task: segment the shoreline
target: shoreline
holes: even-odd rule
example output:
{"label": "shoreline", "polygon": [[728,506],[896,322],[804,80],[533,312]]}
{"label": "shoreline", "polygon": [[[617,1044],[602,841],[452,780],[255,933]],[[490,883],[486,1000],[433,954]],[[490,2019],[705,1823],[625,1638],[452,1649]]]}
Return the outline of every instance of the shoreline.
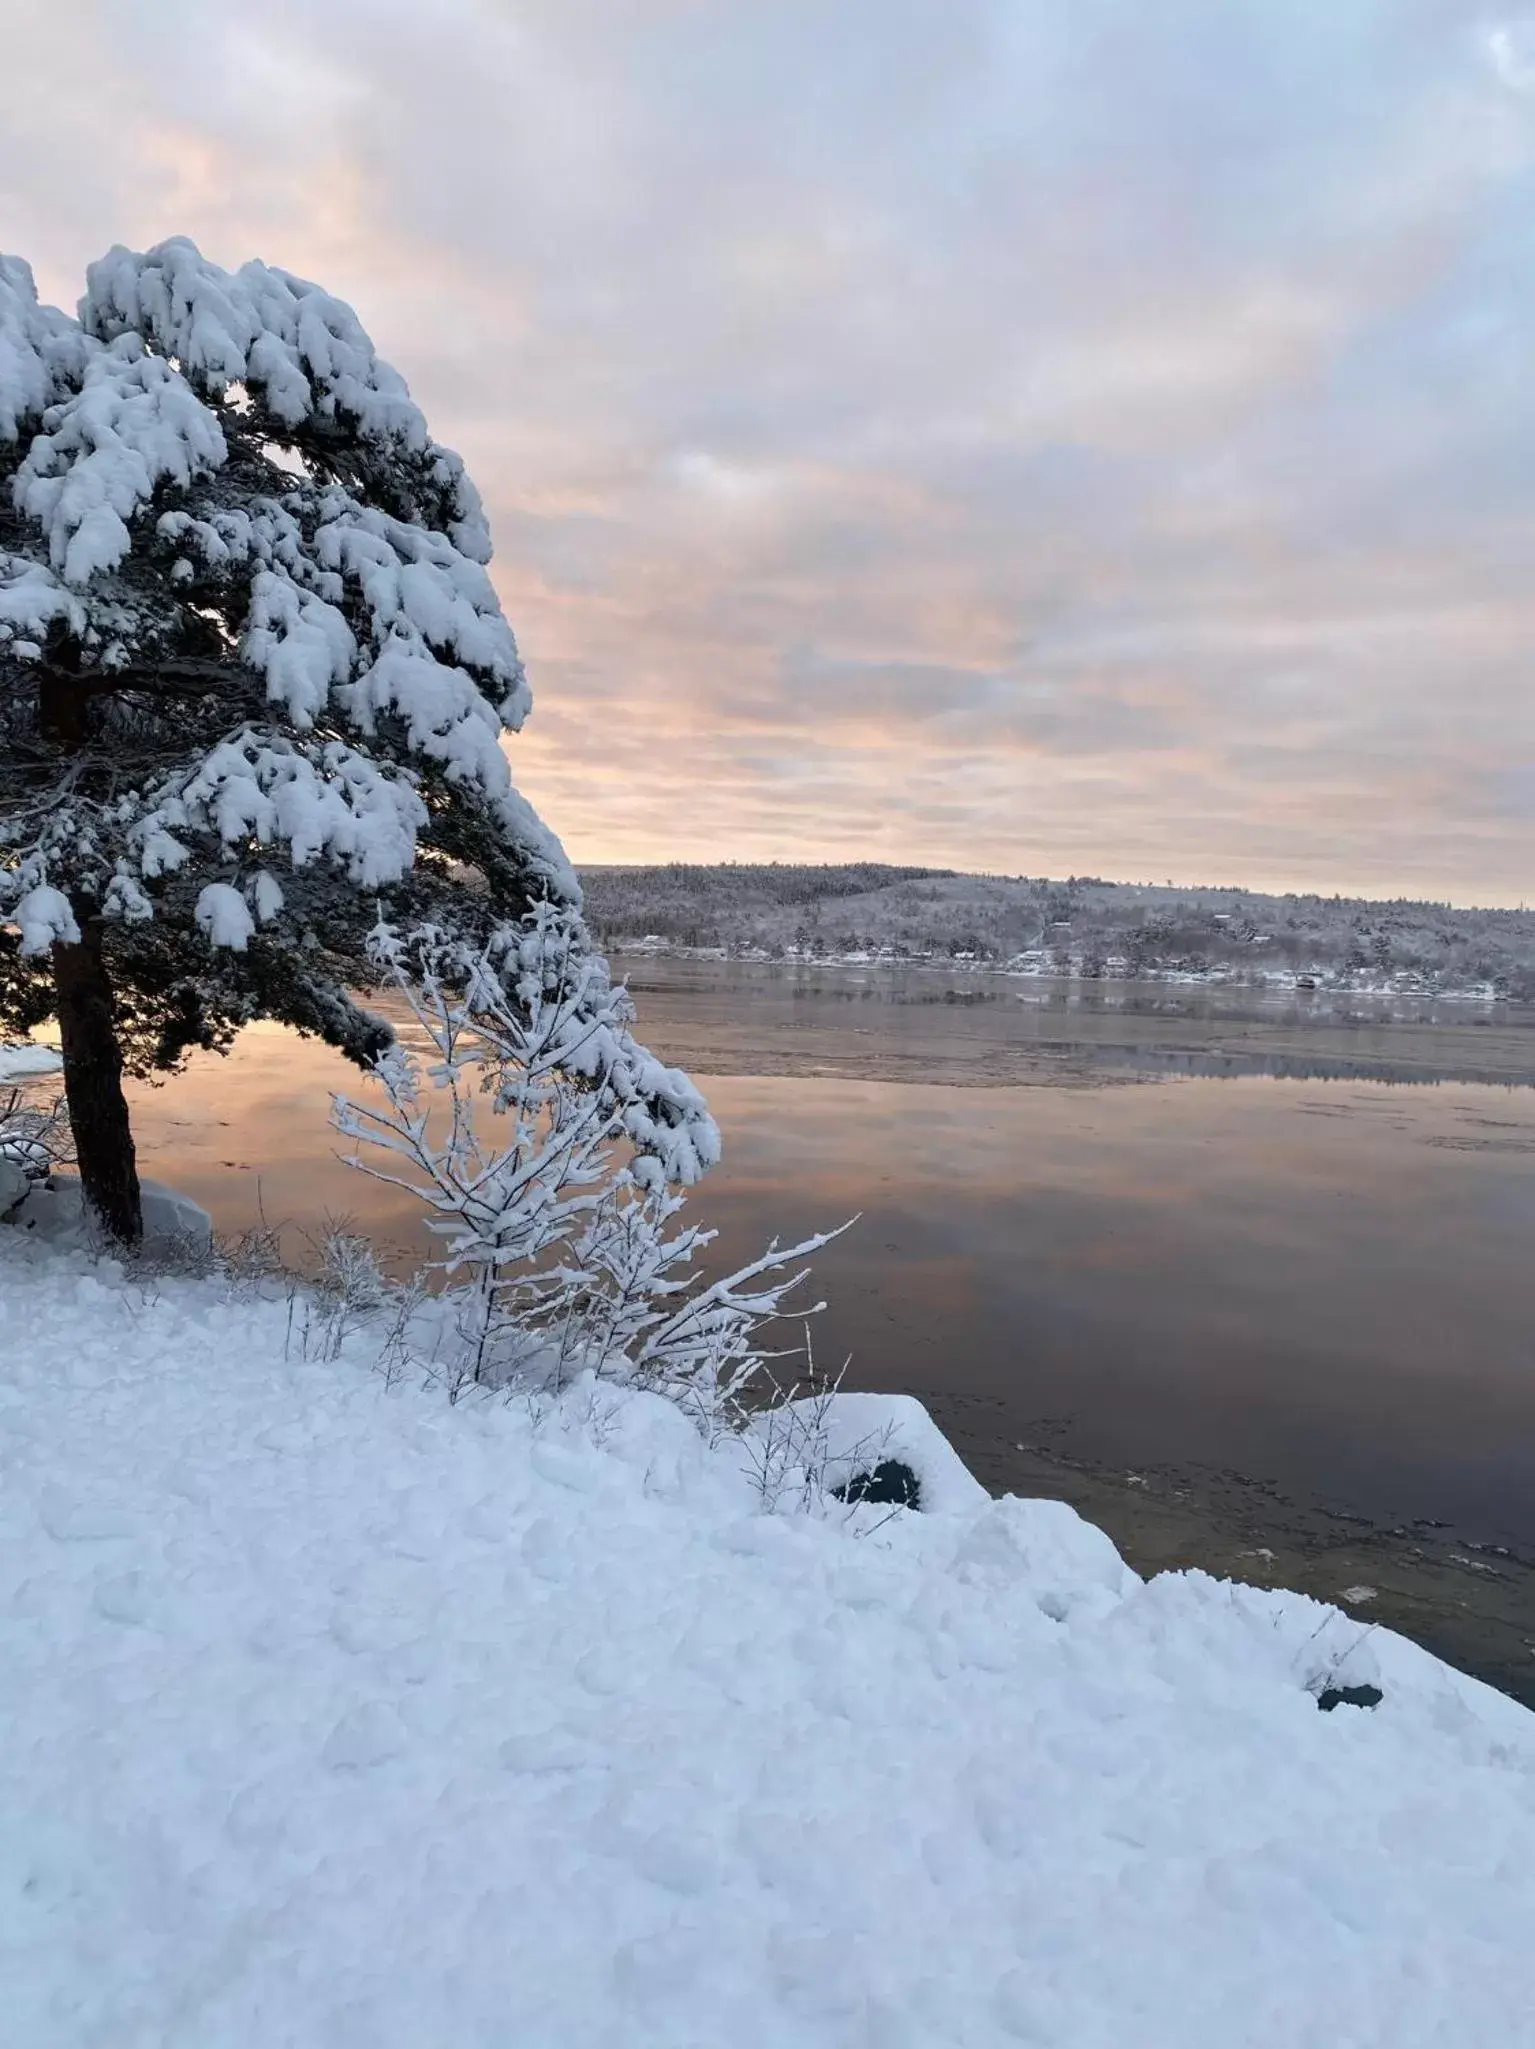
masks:
{"label": "shoreline", "polygon": [[615,973],[626,976],[647,1040],[660,1055],[698,1077],[751,1075],[931,1082],[958,1087],[1100,1087],[1201,1076],[1213,1079],[1261,1077],[1294,1082],[1468,1083],[1498,1088],[1535,1086],[1535,1007],[1510,1003],[1475,1005],[1424,998],[1306,994],[1227,983],[1196,987],[1131,981],[1073,982],[909,968],[693,959],[656,955],[614,958]]}
{"label": "shoreline", "polygon": [[1081,990],[1140,984],[1164,988],[1247,992],[1255,996],[1331,999],[1348,998],[1503,1005],[1516,1000],[1492,984],[1439,985],[1426,976],[1407,976],[1381,981],[1355,975],[1341,978],[1322,965],[1300,970],[1196,969],[1147,965],[1132,970],[1117,961],[1090,973],[1079,962],[1065,967],[1031,951],[1008,957],[854,950],[819,953],[789,947],[776,951],[754,946],[694,945],[599,933],[598,943],[612,960],[676,961],[795,970],[866,970],[939,973],[1027,981],[1050,981]]}
{"label": "shoreline", "polygon": [[[1334,1604],[1357,1621],[1388,1627],[1527,1706],[1535,1709],[1535,1557],[1463,1536],[1448,1523],[1363,1514],[1341,1504],[1310,1500],[1251,1475],[1192,1464],[1149,1465],[1132,1471],[1073,1455],[1054,1443],[1000,1440],[986,1413],[995,1406],[985,1398],[932,1389],[916,1391],[971,1471],[992,1493],[1064,1500],[1108,1535],[1129,1564],[1142,1575],[1190,1569],[1267,1588],[1283,1588]],[[1045,1436],[1066,1426],[1051,1422],[1036,1424],[1030,1436]]]}

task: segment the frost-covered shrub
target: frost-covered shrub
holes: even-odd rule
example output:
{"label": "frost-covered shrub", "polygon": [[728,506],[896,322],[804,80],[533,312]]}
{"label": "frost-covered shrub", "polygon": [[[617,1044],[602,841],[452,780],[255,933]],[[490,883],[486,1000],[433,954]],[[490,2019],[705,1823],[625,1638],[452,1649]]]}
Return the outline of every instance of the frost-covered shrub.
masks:
{"label": "frost-covered shrub", "polygon": [[777,1318],[816,1312],[784,1305],[808,1274],[799,1263],[836,1233],[768,1250],[739,1270],[703,1285],[697,1261],[715,1234],[680,1218],[684,1193],[718,1157],[718,1132],[693,1084],[632,1041],[628,992],[613,987],[570,910],[542,903],[474,949],[433,926],[403,934],[381,923],[370,941],[376,966],[404,995],[425,1050],[400,1042],[376,1065],[382,1103],[335,1098],[334,1124],[355,1146],[350,1163],[417,1196],[444,1248],[438,1262],[454,1330],[447,1375],[457,1384],[549,1386],[589,1371],[653,1389],[685,1405],[710,1434],[737,1412],[768,1361],[760,1333]]}
{"label": "frost-covered shrub", "polygon": [[17,1086],[0,1091],[0,1159],[19,1169],[29,1181],[43,1181],[56,1168],[73,1164],[73,1141],[63,1097],[38,1095],[35,1091]]}

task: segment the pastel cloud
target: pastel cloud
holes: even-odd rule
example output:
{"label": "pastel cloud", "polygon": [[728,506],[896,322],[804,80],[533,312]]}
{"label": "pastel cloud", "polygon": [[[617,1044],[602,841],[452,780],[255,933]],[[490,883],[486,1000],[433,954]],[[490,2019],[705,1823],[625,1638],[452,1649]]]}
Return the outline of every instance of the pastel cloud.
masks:
{"label": "pastel cloud", "polygon": [[188,231],[225,262],[258,252],[348,295],[483,485],[498,532],[497,575],[533,673],[538,713],[516,749],[517,774],[581,859],[878,854],[1034,872],[1067,868],[1517,900],[1531,886],[1535,741],[1535,281],[1527,233],[1535,187],[1535,18],[1458,1],[1072,0],[436,0],[268,0],[264,6],[17,0],[5,31],[13,73],[32,82],[0,110],[0,216],[53,295],[72,298],[83,262],[108,244]]}

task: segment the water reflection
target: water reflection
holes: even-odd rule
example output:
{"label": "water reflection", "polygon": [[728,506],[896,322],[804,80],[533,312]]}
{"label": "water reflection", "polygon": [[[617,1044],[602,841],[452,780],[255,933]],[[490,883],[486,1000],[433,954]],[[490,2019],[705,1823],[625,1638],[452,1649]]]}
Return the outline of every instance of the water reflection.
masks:
{"label": "water reflection", "polygon": [[772,1214],[791,1230],[861,1207],[866,1221],[824,1257],[827,1351],[850,1350],[864,1382],[984,1396],[995,1427],[1009,1438],[1038,1439],[1040,1418],[1056,1419],[1052,1441],[1075,1455],[1125,1466],[1192,1461],[1242,1470],[1389,1514],[1434,1515],[1527,1541],[1535,1537],[1535,1379],[1528,1258],[1530,1205],[1535,1196],[1535,1102],[1458,1086],[1412,1095],[1365,1086],[1323,1094],[1259,1080],[1102,1092],[967,1092],[754,1079],[713,1084],[735,1145],[710,1204],[740,1249]]}
{"label": "water reflection", "polygon": [[131,1093],[141,1172],[183,1188],[212,1213],[220,1230],[234,1234],[265,1224],[283,1227],[287,1256],[302,1264],[308,1239],[322,1232],[328,1219],[356,1218],[383,1244],[412,1265],[434,1251],[412,1198],[346,1166],[341,1154],[352,1149],[329,1129],[331,1095],[337,1091],[366,1098],[374,1085],[331,1049],[272,1024],[257,1024],[242,1032],[230,1056],[195,1055],[185,1072],[162,1086],[140,1086]]}
{"label": "water reflection", "polygon": [[[1529,1246],[1535,1211],[1535,1093],[1515,1085],[1406,1089],[1359,1081],[1139,1079],[1139,1085],[957,1087],[877,1078],[976,1063],[998,1052],[982,1033],[957,1053],[903,1023],[918,1007],[861,1005],[856,1026],[833,1026],[813,1004],[785,1022],[758,998],[734,1003],[716,982],[698,1000],[645,998],[645,1032],[658,1049],[712,1074],[707,1089],[726,1136],[726,1159],[698,1199],[722,1232],[721,1257],[747,1256],[771,1233],[801,1233],[861,1211],[863,1222],[821,1257],[818,1278],[832,1305],[816,1332],[822,1360],[852,1355],[855,1382],[975,1399],[1000,1445],[1045,1437],[1075,1455],[1133,1466],[1164,1459],[1231,1467],[1388,1514],[1445,1517],[1500,1541],[1535,1542],[1535,1376]],[[361,1085],[335,1054],[274,1027],[256,1027],[226,1061],[202,1059],[167,1088],[141,1091],[135,1110],[145,1169],[193,1192],[228,1230],[266,1218],[316,1230],[327,1213],[351,1213],[413,1261],[429,1244],[409,1199],[344,1167],[326,1125],[330,1090]],[[713,1073],[741,1050],[784,1060],[798,1042],[799,1072]],[[1075,1080],[1134,1082],[1077,1045]],[[1421,1048],[1404,1057],[1431,1079]]]}
{"label": "water reflection", "polygon": [[1064,1085],[1165,1074],[1427,1083],[1448,1080],[1527,1086],[1535,1084],[1535,1012],[1523,1006],[1317,992],[1306,996],[1238,986],[1189,987],[1125,982],[1086,984],[909,970],[841,969],[632,958],[620,964],[640,1005],[647,1035],[695,1073],[816,1074],[974,1086]]}

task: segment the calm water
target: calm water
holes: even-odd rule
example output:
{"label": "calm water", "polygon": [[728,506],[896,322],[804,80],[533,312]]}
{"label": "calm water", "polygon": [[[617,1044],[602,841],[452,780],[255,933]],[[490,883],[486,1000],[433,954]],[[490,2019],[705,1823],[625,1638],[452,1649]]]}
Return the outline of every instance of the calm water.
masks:
{"label": "calm water", "polygon": [[[1166,1463],[1228,1469],[1373,1516],[1445,1519],[1485,1541],[1535,1547],[1535,1018],[1503,1007],[1267,1002],[1243,993],[1114,986],[1081,994],[1039,984],[645,961],[630,964],[644,1038],[702,1076],[725,1135],[726,1161],[697,1197],[731,1255],[861,1213],[859,1225],[819,1260],[818,1359],[852,1358],[851,1381],[931,1395],[943,1415],[962,1407],[991,1481],[1006,1482],[1014,1446],[1046,1443],[1064,1456],[1131,1471]],[[135,1106],[144,1169],[189,1190],[231,1229],[265,1215],[314,1227],[327,1211],[350,1212],[404,1248],[422,1242],[408,1202],[339,1164],[326,1125],[327,1092],[357,1079],[332,1053],[272,1028],[255,1028],[226,1061],[206,1060]]]}

